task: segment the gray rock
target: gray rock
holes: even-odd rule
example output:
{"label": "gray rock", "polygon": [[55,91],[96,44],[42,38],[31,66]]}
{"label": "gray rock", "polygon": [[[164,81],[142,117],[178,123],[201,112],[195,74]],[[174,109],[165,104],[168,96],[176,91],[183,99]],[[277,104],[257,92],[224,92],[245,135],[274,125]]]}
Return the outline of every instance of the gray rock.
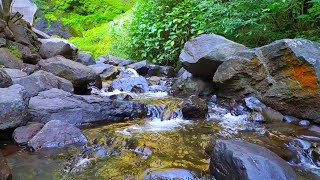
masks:
{"label": "gray rock", "polygon": [[284,116],[284,121],[291,124],[291,123],[294,124],[299,124],[300,120],[300,119],[297,118],[292,116]]}
{"label": "gray rock", "polygon": [[104,60],[102,61],[106,64],[109,64],[115,66],[127,66],[134,63],[134,61],[130,60],[126,60],[121,58],[109,55],[109,56],[102,57],[100,58]]}
{"label": "gray rock", "polygon": [[266,108],[262,110],[262,114],[268,122],[269,121],[283,121],[284,117],[281,113],[273,109],[269,108]]}
{"label": "gray rock", "polygon": [[306,127],[310,126],[310,122],[307,120],[301,120],[299,123],[300,126]]}
{"label": "gray rock", "polygon": [[0,68],[0,88],[5,88],[11,86],[13,84],[12,80],[10,76],[4,69]]}
{"label": "gray rock", "polygon": [[133,69],[131,68],[127,68],[122,67],[118,68],[119,71],[119,75],[117,77],[118,79],[132,77],[137,77],[141,76]]}
{"label": "gray rock", "polygon": [[9,21],[8,25],[9,25],[10,30],[13,34],[14,40],[15,42],[20,43],[26,45],[30,45],[31,43],[31,42],[27,33],[27,31],[25,27],[23,25],[17,24],[14,23]]}
{"label": "gray rock", "polygon": [[29,97],[27,92],[23,86],[18,85],[14,85],[7,88],[0,88],[0,130],[2,130],[10,128],[14,128],[18,126],[23,125],[28,121],[28,107]]}
{"label": "gray rock", "polygon": [[38,38],[43,39],[48,39],[51,37],[49,35],[44,32],[41,31],[35,28],[32,28],[33,32],[36,34]]}
{"label": "gray rock", "polygon": [[43,71],[44,70],[50,72],[55,75],[66,79],[72,82],[76,94],[85,94],[88,90],[88,84],[96,82],[96,81],[101,78],[96,74],[94,70],[80,63],[72,61],[61,56],[56,57],[45,60],[40,60],[39,65]]}
{"label": "gray rock", "polygon": [[[31,45],[28,45],[28,46],[15,42],[8,40],[7,41],[7,45],[11,48],[13,48],[21,53],[21,59],[22,59],[24,63],[35,64],[39,63],[38,62],[41,58],[39,54],[37,52],[36,48]],[[33,50],[33,51],[30,49],[31,47]]]}
{"label": "gray rock", "polygon": [[143,61],[137,62],[129,65],[126,67],[131,68],[137,71],[138,74],[142,76],[146,76],[148,73],[149,69],[149,65],[147,61],[145,60]]}
{"label": "gray rock", "polygon": [[3,38],[0,38],[0,46],[1,48],[6,46],[7,44],[7,40]]}
{"label": "gray rock", "polygon": [[4,70],[12,79],[25,77],[29,75],[21,70],[16,69],[12,69],[4,68]]}
{"label": "gray rock", "polygon": [[73,86],[71,82],[63,78],[58,77],[51,73],[44,71],[40,70],[28,76],[20,78],[17,78],[13,80],[14,84],[18,84],[24,86],[27,91],[31,97],[38,95],[38,93],[44,91],[49,90],[53,88],[61,89],[68,92],[73,93]]}
{"label": "gray rock", "polygon": [[195,173],[192,172],[188,170],[182,169],[158,169],[156,170],[152,170],[148,172],[145,173],[148,175],[145,175],[144,180],[175,180],[182,179],[189,180],[198,179]]}
{"label": "gray rock", "polygon": [[59,39],[55,38],[51,38],[49,39],[42,39],[41,42],[42,43],[39,52],[42,58],[47,59],[54,57],[58,55],[64,56],[65,58],[70,59],[75,59],[77,51],[76,47],[73,45],[69,43]]}
{"label": "gray rock", "polygon": [[314,132],[318,134],[320,134],[320,127],[315,125],[314,125],[310,127],[309,130],[310,131]]}
{"label": "gray rock", "polygon": [[112,80],[116,78],[119,73],[119,71],[115,66],[107,64],[96,64],[94,65],[90,65],[89,67],[93,69],[97,74],[99,74],[102,80]]}
{"label": "gray rock", "polygon": [[95,122],[105,122],[110,123],[123,121],[136,118],[145,117],[146,115],[146,110],[145,105],[141,104],[137,102],[119,101],[115,101],[111,100],[107,97],[94,96],[94,95],[85,96],[73,95],[67,92],[57,89],[51,89],[51,90],[40,92],[39,95],[30,99],[29,110],[32,120],[33,121],[45,123],[51,120],[60,119],[60,120],[68,123],[77,125],[79,124]]}
{"label": "gray rock", "polygon": [[263,147],[253,144],[242,141],[236,140],[217,140],[214,150],[211,156],[210,167],[211,172],[217,180],[228,179],[255,180],[255,179],[264,180],[276,179],[279,180],[296,180],[298,179],[296,174],[287,162],[282,159],[274,153],[267,149]]}
{"label": "gray rock", "polygon": [[12,176],[10,168],[7,163],[0,150],[0,179],[3,180],[11,180],[12,178]]}
{"label": "gray rock", "polygon": [[167,66],[151,65],[149,65],[149,67],[148,74],[146,74],[150,77],[152,76],[165,77],[173,77],[175,76],[175,72],[173,67]]}
{"label": "gray rock", "polygon": [[30,124],[16,128],[13,133],[13,137],[16,143],[22,145],[27,145],[28,141],[29,141],[43,128],[44,124],[40,123],[30,123]]}
{"label": "gray rock", "polygon": [[205,118],[208,111],[208,107],[204,100],[200,99],[198,96],[194,95],[191,95],[187,100],[183,102],[181,106],[182,108],[182,113],[184,118],[189,119],[201,118]]}
{"label": "gray rock", "polygon": [[96,64],[95,60],[94,59],[90,54],[85,54],[87,53],[80,52],[77,57],[76,62],[78,62],[82,64],[87,66]]}
{"label": "gray rock", "polygon": [[39,70],[40,70],[40,66],[39,65],[25,64],[25,68],[21,70],[24,72],[28,74],[29,75]]}
{"label": "gray rock", "polygon": [[252,121],[259,122],[266,122],[266,121],[265,117],[260,113],[258,112],[255,112],[251,113],[250,117]]}
{"label": "gray rock", "polygon": [[82,133],[80,129],[76,127],[71,124],[57,120],[53,120],[44,125],[44,126],[28,143],[29,146],[36,150],[38,149],[45,148],[51,148],[64,147],[70,145],[86,145],[88,141],[87,139]]}
{"label": "gray rock", "polygon": [[204,34],[187,42],[184,47],[180,56],[180,60],[182,63],[184,68],[194,75],[196,77],[200,77],[211,80],[220,64],[227,61],[235,56],[238,56],[238,52],[248,49],[244,45],[238,44],[223,37],[213,34]]}
{"label": "gray rock", "polygon": [[264,109],[268,107],[261,102],[261,101],[254,97],[247,97],[249,98],[245,98],[245,102],[246,106],[252,110],[259,112],[262,112],[263,108]]}
{"label": "gray rock", "polygon": [[7,68],[18,69],[22,69],[24,68],[23,61],[11,53],[9,49],[5,48],[0,48],[0,67],[1,65]]}
{"label": "gray rock", "polygon": [[239,59],[234,59],[223,63],[218,69],[213,79],[219,88],[220,86],[220,92],[226,96],[231,96],[239,98],[251,94],[260,99],[266,105],[284,114],[290,115],[302,119],[309,119],[317,123],[320,118],[320,111],[317,110],[320,108],[320,89],[319,85],[320,65],[319,61],[320,51],[320,44],[303,39],[286,39],[277,41],[271,44],[258,48],[252,53],[251,58],[248,56],[247,60]]}
{"label": "gray rock", "polygon": [[110,86],[112,90],[118,90],[122,91],[129,92],[141,93],[148,92],[150,88],[149,87],[147,80],[143,77],[130,77],[128,78],[124,78],[116,80],[115,80],[112,82],[111,82]]}

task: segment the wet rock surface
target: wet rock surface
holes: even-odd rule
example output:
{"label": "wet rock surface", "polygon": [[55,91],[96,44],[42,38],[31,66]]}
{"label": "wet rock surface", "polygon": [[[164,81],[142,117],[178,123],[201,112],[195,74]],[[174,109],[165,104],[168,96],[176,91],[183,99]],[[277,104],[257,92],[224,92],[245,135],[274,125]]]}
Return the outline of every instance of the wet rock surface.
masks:
{"label": "wet rock surface", "polygon": [[29,146],[36,150],[38,149],[45,148],[51,148],[64,147],[68,145],[83,145],[87,144],[87,138],[82,134],[81,130],[77,128],[71,124],[67,123],[57,120],[52,120],[45,124],[43,128],[31,139],[28,143]]}
{"label": "wet rock surface", "polygon": [[2,154],[0,150],[0,179],[3,180],[11,180],[12,178],[11,170],[10,169],[8,165],[7,164],[7,163]]}
{"label": "wet rock surface", "polygon": [[201,99],[197,96],[195,95],[193,95],[189,97],[188,100],[184,101],[181,106],[182,106],[182,109],[183,117],[187,119],[192,118],[190,119],[199,118],[205,118],[206,115],[208,111],[208,107],[206,103]]}
{"label": "wet rock surface", "polygon": [[0,130],[2,130],[16,127],[20,125],[24,125],[28,120],[28,110],[29,96],[27,92],[23,86],[18,85],[14,85],[7,88],[0,88]]}
{"label": "wet rock surface", "polygon": [[143,77],[129,77],[127,78],[123,78],[116,80],[112,81],[110,85],[111,89],[114,90],[116,89],[121,91],[139,93],[143,93],[149,91],[149,86],[147,80]]}
{"label": "wet rock surface", "polygon": [[59,119],[64,122],[72,124],[80,124],[94,122],[98,122],[113,123],[131,119],[135,118],[144,117],[146,112],[144,105],[137,102],[129,102],[113,101],[106,97],[101,97],[92,95],[86,96],[73,95],[67,92],[57,89],[51,89],[51,90],[40,92],[39,95],[34,97],[30,99],[29,110],[31,117],[32,121],[40,122],[44,123],[48,122],[52,120]]}
{"label": "wet rock surface", "polygon": [[87,53],[80,52],[77,57],[76,62],[78,62],[82,64],[87,66],[96,64],[95,60],[94,59],[90,54],[85,54]]}
{"label": "wet rock surface", "polygon": [[274,153],[267,149],[254,144],[249,143],[237,140],[221,140],[217,141],[213,152],[210,166],[210,170],[217,180],[222,179],[276,179],[293,180],[298,179],[297,175],[289,165],[288,163],[283,160]]}

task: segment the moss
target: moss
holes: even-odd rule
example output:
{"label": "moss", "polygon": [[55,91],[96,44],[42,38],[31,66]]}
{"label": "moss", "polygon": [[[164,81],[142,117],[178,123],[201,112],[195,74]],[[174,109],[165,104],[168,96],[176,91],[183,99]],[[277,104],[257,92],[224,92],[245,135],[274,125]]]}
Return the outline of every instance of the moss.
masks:
{"label": "moss", "polygon": [[15,56],[20,59],[22,59],[23,55],[16,47],[11,47],[13,46],[9,47],[10,52]]}

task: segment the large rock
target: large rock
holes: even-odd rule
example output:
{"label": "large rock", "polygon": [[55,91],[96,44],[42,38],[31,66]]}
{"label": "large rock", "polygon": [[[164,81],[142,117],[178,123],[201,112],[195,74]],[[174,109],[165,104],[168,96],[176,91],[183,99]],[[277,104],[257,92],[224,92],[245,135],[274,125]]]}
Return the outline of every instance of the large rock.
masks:
{"label": "large rock", "polygon": [[65,41],[61,40],[57,38],[51,38],[49,39],[42,39],[40,40],[42,44],[41,45],[40,50],[39,52],[42,58],[46,59],[54,57],[58,55],[64,56],[66,58],[71,59],[75,59],[77,51],[77,48],[73,45]]}
{"label": "large rock", "polygon": [[18,84],[24,86],[27,91],[31,97],[38,95],[39,92],[48,90],[54,88],[62,89],[63,90],[68,92],[73,93],[73,86],[71,82],[63,78],[56,76],[51,73],[44,71],[40,70],[28,76],[20,78],[17,78],[13,80],[14,84]]}
{"label": "large rock", "polygon": [[20,145],[27,145],[28,141],[30,140],[43,128],[44,124],[40,123],[31,123],[27,125],[19,127],[14,130],[13,137],[16,143]]}
{"label": "large rock", "polygon": [[296,174],[293,170],[288,163],[266,148],[253,144],[237,140],[217,140],[214,150],[211,156],[210,167],[211,172],[217,180],[230,179],[253,180],[268,180],[272,179],[283,180],[296,180],[298,179]]}
{"label": "large rock", "polygon": [[154,76],[163,77],[173,77],[175,76],[175,72],[173,67],[167,66],[151,65],[149,65],[149,67],[148,74],[146,74],[150,77]]}
{"label": "large rock", "polygon": [[10,79],[20,78],[28,76],[29,75],[21,70],[15,69],[4,68],[4,71],[12,78]]}
{"label": "large rock", "polygon": [[73,85],[76,93],[83,94],[87,91],[89,82],[90,83],[95,82],[100,78],[95,72],[95,71],[88,67],[80,63],[72,61],[61,56],[56,57],[45,60],[41,60],[39,63],[40,67],[44,70],[52,73],[57,76],[64,78],[72,82]]}
{"label": "large rock", "polygon": [[82,133],[80,129],[76,127],[71,124],[57,120],[53,120],[45,124],[45,125],[28,143],[29,146],[36,150],[38,149],[45,148],[51,148],[64,147],[70,145],[86,145],[88,141],[87,139]]}
{"label": "large rock", "polygon": [[291,115],[303,119],[310,119],[319,122],[320,118],[320,113],[318,110],[320,107],[319,81],[320,69],[320,45],[310,41],[302,39],[288,39],[278,41],[266,46],[257,49],[255,53],[251,53],[251,57],[247,54],[248,59],[236,59],[223,63],[218,69],[213,80],[220,88],[222,94],[240,98],[250,94],[255,96],[267,105],[287,115]]}
{"label": "large rock", "polygon": [[110,80],[115,79],[120,72],[119,71],[115,66],[109,64],[105,64],[101,63],[101,64],[90,65],[89,67],[93,69],[97,74],[99,74],[102,80]]}
{"label": "large rock", "polygon": [[112,90],[118,90],[127,92],[144,93],[150,90],[147,80],[143,77],[127,77],[129,78],[124,78],[116,80],[115,80],[112,82],[111,82],[110,86]]}
{"label": "large rock", "polygon": [[96,64],[95,60],[94,59],[90,54],[85,54],[87,53],[80,52],[77,57],[76,62],[78,62],[87,66]]}
{"label": "large rock", "polygon": [[126,66],[134,63],[134,61],[122,59],[122,58],[117,57],[109,55],[110,56],[100,57],[105,64],[109,64],[115,66]]}
{"label": "large rock", "polygon": [[13,84],[12,81],[11,77],[10,77],[4,69],[0,68],[0,88],[3,88],[11,86]]}
{"label": "large rock", "polygon": [[23,61],[15,56],[16,55],[12,54],[10,50],[6,48],[0,48],[0,67],[1,65],[7,68],[18,69],[22,69],[24,68]]}
{"label": "large rock", "polygon": [[27,92],[24,88],[23,86],[18,85],[14,85],[7,88],[0,88],[0,130],[9,129],[7,128],[12,128],[25,124],[28,120],[28,107],[29,97]]}
{"label": "large rock", "polygon": [[148,74],[149,70],[149,68],[150,68],[148,63],[145,59],[144,61],[137,62],[129,65],[126,67],[134,69],[136,71],[137,71],[138,74],[142,76],[146,76]]}
{"label": "large rock", "polygon": [[40,122],[45,123],[51,120],[59,119],[64,122],[67,122],[73,124],[78,124],[94,122],[117,122],[131,119],[135,118],[144,117],[146,113],[145,105],[141,104],[137,102],[133,102],[113,101],[106,97],[95,96],[91,95],[89,96],[85,96],[73,95],[67,92],[57,89],[51,89],[51,90],[40,92],[39,95],[30,99],[29,110],[31,115],[32,121]]}
{"label": "large rock", "polygon": [[[8,40],[7,41],[7,46],[14,49],[18,52],[21,53],[21,59],[22,59],[24,63],[35,64],[39,63],[38,62],[41,58],[36,49],[31,45],[27,46],[20,43],[15,42]],[[34,50],[31,50],[32,49]]]}
{"label": "large rock", "polygon": [[11,180],[12,178],[11,170],[10,169],[6,161],[1,152],[0,150],[0,179],[3,180]]}
{"label": "large rock", "polygon": [[182,103],[182,111],[183,117],[188,119],[201,118],[205,118],[206,115],[208,111],[208,107],[206,103],[201,99],[197,96],[196,95],[192,95],[186,100]]}
{"label": "large rock", "polygon": [[182,63],[184,68],[194,75],[196,77],[201,77],[207,79],[211,79],[219,66],[224,62],[235,56],[240,52],[247,49],[245,46],[236,43],[225,38],[224,37],[212,34],[206,34],[190,40],[186,43],[184,48],[180,56],[180,60]]}

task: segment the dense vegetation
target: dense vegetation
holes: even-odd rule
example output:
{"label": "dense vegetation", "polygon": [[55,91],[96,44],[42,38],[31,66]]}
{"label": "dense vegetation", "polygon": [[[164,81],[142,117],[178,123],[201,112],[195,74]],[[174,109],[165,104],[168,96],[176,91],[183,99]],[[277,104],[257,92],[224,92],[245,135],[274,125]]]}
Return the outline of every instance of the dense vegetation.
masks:
{"label": "dense vegetation", "polygon": [[[46,15],[50,18],[57,17],[57,13],[65,14],[69,12],[62,20],[65,25],[71,26],[78,31],[82,32],[81,36],[72,39],[81,49],[92,52],[96,56],[110,54],[139,60],[146,59],[155,63],[164,64],[176,64],[181,49],[186,41],[193,37],[203,33],[214,33],[222,35],[230,39],[246,45],[252,47],[260,46],[278,39],[287,38],[303,37],[313,40],[319,41],[320,23],[320,0],[304,1],[306,0],[283,0],[279,1],[273,0],[192,0],[139,0],[133,8],[134,1],[95,0],[68,0],[64,1],[52,0],[47,7],[54,2],[56,8]],[[132,11],[129,10],[133,7]]]}

